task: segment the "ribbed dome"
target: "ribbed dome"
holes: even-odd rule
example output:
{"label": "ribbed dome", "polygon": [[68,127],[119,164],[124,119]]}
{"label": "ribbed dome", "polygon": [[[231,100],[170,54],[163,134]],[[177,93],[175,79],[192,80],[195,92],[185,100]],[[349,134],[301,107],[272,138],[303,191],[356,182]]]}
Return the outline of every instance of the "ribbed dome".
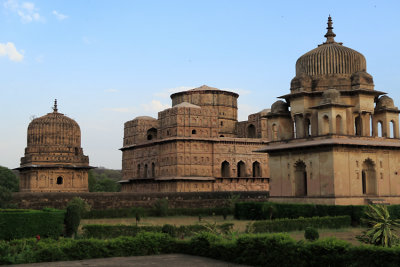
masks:
{"label": "ribbed dome", "polygon": [[29,124],[28,129],[28,136],[27,141],[28,147],[34,145],[63,145],[69,147],[80,147],[81,143],[81,135],[80,128],[76,121],[58,112],[56,104],[53,112],[43,116],[35,119]]}
{"label": "ribbed dome", "polygon": [[366,59],[362,54],[339,43],[335,42],[334,37],[336,36],[333,32],[332,21],[330,16],[328,19],[328,31],[326,35],[327,41],[316,48],[308,52],[299,58],[296,63],[296,76],[303,74],[311,75],[312,76],[330,74],[352,74],[361,71],[366,71]]}

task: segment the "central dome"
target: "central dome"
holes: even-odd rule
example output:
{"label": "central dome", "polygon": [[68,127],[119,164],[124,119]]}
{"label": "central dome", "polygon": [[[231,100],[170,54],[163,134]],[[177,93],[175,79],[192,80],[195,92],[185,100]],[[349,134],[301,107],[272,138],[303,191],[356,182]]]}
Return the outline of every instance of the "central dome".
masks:
{"label": "central dome", "polygon": [[296,63],[296,76],[300,76],[303,74],[314,76],[330,74],[352,74],[360,71],[365,72],[366,70],[366,59],[362,54],[339,43],[334,40],[335,35],[332,30],[332,20],[329,15],[327,31],[326,35],[327,41],[314,49],[301,56]]}

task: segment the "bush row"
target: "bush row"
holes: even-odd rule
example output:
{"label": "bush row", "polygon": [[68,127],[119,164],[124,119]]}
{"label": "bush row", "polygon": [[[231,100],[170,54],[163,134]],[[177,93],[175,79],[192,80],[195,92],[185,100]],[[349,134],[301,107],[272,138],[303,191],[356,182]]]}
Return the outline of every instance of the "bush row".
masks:
{"label": "bush row", "polygon": [[289,204],[266,202],[241,202],[235,204],[235,218],[239,219],[256,220],[261,220],[283,218],[289,218],[293,219],[301,217],[312,217],[319,216],[317,217],[332,216],[350,216],[352,223],[360,224],[360,220],[364,213],[365,206],[356,206],[350,205],[346,206],[332,205],[300,204]]}
{"label": "bush row", "polygon": [[[114,218],[134,218],[138,212],[142,216],[160,216],[160,211],[154,208],[148,208],[146,209],[138,207],[131,207],[133,208],[116,209],[96,210],[92,210],[83,214],[83,219],[91,219]],[[216,208],[176,208],[174,209],[168,208],[163,216],[203,216],[222,215],[227,212],[229,214],[233,214],[233,210],[222,207]]]}
{"label": "bush row", "polygon": [[48,209],[38,210],[0,210],[0,240],[7,240],[25,238],[34,237],[38,235],[42,237],[48,237],[57,238],[63,233],[64,216],[65,212],[60,210]]}
{"label": "bush row", "polygon": [[92,239],[72,240],[74,239],[46,240],[36,241],[32,239],[16,240],[8,242],[0,241],[0,264],[10,264],[52,261],[129,256],[146,255],[165,253],[184,253],[215,258],[221,260],[255,266],[350,266],[397,266],[400,261],[400,247],[386,248],[370,246],[353,246],[344,241],[333,239],[326,239],[313,242],[295,241],[286,234],[254,234],[242,235],[232,239],[228,239],[209,233],[203,232],[188,240],[176,240],[166,234],[158,233],[140,233],[135,237],[122,237],[106,240]]}
{"label": "bush row", "polygon": [[351,226],[351,220],[350,216],[340,216],[334,217],[327,216],[323,217],[300,218],[296,219],[281,219],[262,221],[256,221],[248,226],[248,231],[252,233],[280,232],[304,230],[308,227],[312,227],[320,229],[326,228],[327,229],[336,229]]}
{"label": "bush row", "polygon": [[[166,233],[173,237],[188,237],[200,232],[210,230],[204,225],[186,225],[176,226],[167,224],[163,226],[145,226],[123,225],[109,225],[92,224],[88,225],[84,225],[82,228],[84,238],[98,238],[100,239],[113,238],[121,236],[135,236],[139,233],[144,232],[151,232]],[[227,232],[230,224],[224,224],[216,226],[221,230]]]}

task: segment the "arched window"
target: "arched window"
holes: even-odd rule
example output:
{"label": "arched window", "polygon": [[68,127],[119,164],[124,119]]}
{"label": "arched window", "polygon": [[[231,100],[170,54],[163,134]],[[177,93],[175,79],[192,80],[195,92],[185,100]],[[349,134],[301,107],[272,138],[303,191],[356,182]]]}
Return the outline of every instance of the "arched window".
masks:
{"label": "arched window", "polygon": [[362,167],[362,193],[366,195],[376,195],[377,193],[377,186],[376,175],[375,166],[374,162],[370,159],[368,158],[363,162]]}
{"label": "arched window", "polygon": [[196,130],[192,130],[192,134],[196,134],[197,133]]}
{"label": "arched window", "polygon": [[237,177],[245,177],[245,163],[243,161],[239,161],[237,165]]}
{"label": "arched window", "polygon": [[378,137],[383,137],[383,125],[382,121],[378,121],[377,127],[378,129],[377,128],[378,132]]}
{"label": "arched window", "polygon": [[221,177],[230,177],[230,166],[229,162],[225,161],[223,163],[222,161],[221,168]]}
{"label": "arched window", "polygon": [[141,167],[139,163],[137,166],[137,178],[141,178]]}
{"label": "arched window", "polygon": [[157,130],[156,128],[152,128],[148,130],[147,133],[147,140],[152,140],[157,138]]}
{"label": "arched window", "polygon": [[355,117],[354,126],[354,131],[356,136],[361,136],[362,130],[362,123],[361,118],[362,117],[359,116]]}
{"label": "arched window", "polygon": [[295,184],[295,196],[307,196],[307,175],[306,166],[304,162],[302,161],[298,161],[295,165],[295,178],[294,176],[295,181],[294,186]]}
{"label": "arched window", "polygon": [[326,115],[324,115],[323,118],[323,123],[322,128],[323,126],[322,133],[323,135],[328,134],[329,134],[329,117]]}
{"label": "arched window", "polygon": [[342,123],[342,117],[339,115],[337,115],[336,118],[336,134],[343,134]]}
{"label": "arched window", "polygon": [[309,118],[306,118],[305,121],[305,125],[306,137],[310,137],[312,135],[311,132],[311,123]]}
{"label": "arched window", "polygon": [[253,161],[252,168],[252,173],[253,177],[261,177],[261,172],[260,163],[256,161],[254,163]]}
{"label": "arched window", "polygon": [[147,178],[148,174],[148,166],[146,163],[144,166],[144,173],[143,177],[146,178]]}
{"label": "arched window", "polygon": [[272,140],[274,141],[278,140],[278,126],[274,123],[272,126]]}
{"label": "arched window", "polygon": [[63,177],[59,176],[58,178],[57,176],[57,182],[55,182],[59,185],[63,184]]}
{"label": "arched window", "polygon": [[390,122],[390,138],[395,138],[395,123],[392,119]]}
{"label": "arched window", "polygon": [[250,124],[247,128],[247,137],[250,138],[256,138],[256,129],[254,125],[252,124]]}
{"label": "arched window", "polygon": [[151,177],[154,178],[155,176],[155,163],[153,162],[151,166]]}

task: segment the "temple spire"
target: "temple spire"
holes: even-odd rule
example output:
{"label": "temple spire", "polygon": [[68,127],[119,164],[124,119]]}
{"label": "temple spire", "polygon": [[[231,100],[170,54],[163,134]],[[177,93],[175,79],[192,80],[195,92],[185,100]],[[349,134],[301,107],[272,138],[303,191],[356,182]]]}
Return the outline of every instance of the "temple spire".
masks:
{"label": "temple spire", "polygon": [[332,20],[332,19],[330,15],[329,14],[328,20],[328,24],[327,22],[328,27],[326,28],[327,30],[327,34],[326,32],[325,36],[327,39],[325,43],[335,43],[334,37],[337,35],[331,30],[333,30],[332,23],[333,25]]}
{"label": "temple spire", "polygon": [[57,103],[57,99],[55,99],[54,103],[53,112],[56,113],[58,112]]}

